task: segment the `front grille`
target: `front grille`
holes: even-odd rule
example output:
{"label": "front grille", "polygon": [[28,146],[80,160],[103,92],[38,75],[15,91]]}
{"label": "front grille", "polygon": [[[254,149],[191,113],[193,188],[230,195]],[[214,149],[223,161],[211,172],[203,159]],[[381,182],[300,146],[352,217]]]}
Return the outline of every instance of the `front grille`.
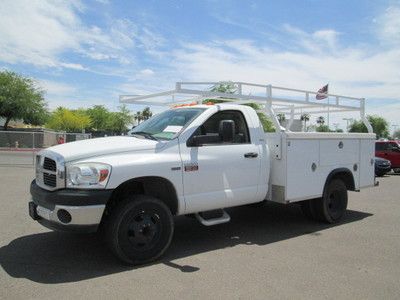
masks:
{"label": "front grille", "polygon": [[65,173],[64,160],[62,156],[47,150],[43,150],[36,156],[36,182],[41,188],[46,189],[52,191],[66,187],[65,186]]}
{"label": "front grille", "polygon": [[48,186],[52,187],[56,187],[57,183],[57,179],[55,174],[53,174],[43,173],[43,183]]}
{"label": "front grille", "polygon": [[57,170],[56,163],[54,160],[47,157],[45,157],[44,160],[43,165],[43,169],[53,171],[55,172]]}

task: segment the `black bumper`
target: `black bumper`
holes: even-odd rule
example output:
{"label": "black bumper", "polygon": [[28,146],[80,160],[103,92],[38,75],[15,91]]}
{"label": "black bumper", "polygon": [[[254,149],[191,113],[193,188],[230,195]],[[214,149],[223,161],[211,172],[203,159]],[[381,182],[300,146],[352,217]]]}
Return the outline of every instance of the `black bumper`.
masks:
{"label": "black bumper", "polygon": [[34,180],[31,184],[30,191],[33,200],[29,204],[29,214],[33,220],[37,221],[44,226],[50,229],[59,231],[85,233],[98,231],[97,230],[99,224],[81,225],[75,225],[66,223],[50,221],[39,216],[36,211],[38,205],[52,211],[55,209],[56,205],[76,207],[80,206],[84,207],[96,205],[105,205],[111,197],[113,190],[80,190],[66,189],[55,191],[48,191],[39,187]]}
{"label": "black bumper", "polygon": [[33,179],[30,187],[30,191],[32,198],[32,200],[35,204],[46,208],[52,210],[54,209],[55,205],[76,206],[99,205],[106,204],[110,198],[113,190],[82,190],[66,189],[55,191],[48,191],[39,187]]}

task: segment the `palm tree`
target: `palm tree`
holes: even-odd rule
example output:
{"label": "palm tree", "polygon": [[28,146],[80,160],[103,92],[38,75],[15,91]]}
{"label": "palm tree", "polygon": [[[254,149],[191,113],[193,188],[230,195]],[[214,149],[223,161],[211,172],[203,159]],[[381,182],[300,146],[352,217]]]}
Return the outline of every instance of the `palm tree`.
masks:
{"label": "palm tree", "polygon": [[318,117],[316,123],[317,121],[317,125],[318,123],[320,127],[321,126],[324,125],[325,121],[324,117],[323,116],[319,116],[321,117]]}
{"label": "palm tree", "polygon": [[281,124],[286,120],[286,117],[284,113],[278,113],[277,116],[278,119]]}
{"label": "palm tree", "polygon": [[302,114],[301,116],[301,120],[304,121],[304,130],[307,131],[307,127],[306,124],[310,119],[310,114]]}
{"label": "palm tree", "polygon": [[149,107],[145,107],[147,108],[143,109],[142,113],[141,113],[143,121],[144,120],[146,120],[150,118],[151,116],[152,118],[152,113]]}
{"label": "palm tree", "polygon": [[142,112],[138,111],[134,114],[134,120],[137,121],[137,124],[141,124],[140,123],[143,119],[143,117]]}

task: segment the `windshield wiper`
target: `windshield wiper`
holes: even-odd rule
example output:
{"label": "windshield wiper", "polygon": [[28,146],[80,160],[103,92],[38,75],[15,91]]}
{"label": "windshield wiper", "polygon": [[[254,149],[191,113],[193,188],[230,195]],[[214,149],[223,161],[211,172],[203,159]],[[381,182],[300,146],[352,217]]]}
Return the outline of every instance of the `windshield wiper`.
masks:
{"label": "windshield wiper", "polygon": [[157,138],[153,136],[149,133],[143,131],[140,131],[136,132],[132,132],[132,135],[136,135],[145,137],[145,138],[158,141],[158,139]]}

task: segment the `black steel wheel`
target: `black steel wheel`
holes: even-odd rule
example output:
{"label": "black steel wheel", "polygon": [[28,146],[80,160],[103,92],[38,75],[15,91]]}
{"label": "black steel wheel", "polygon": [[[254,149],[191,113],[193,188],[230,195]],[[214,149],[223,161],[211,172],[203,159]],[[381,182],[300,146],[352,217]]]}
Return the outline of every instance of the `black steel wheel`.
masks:
{"label": "black steel wheel", "polygon": [[323,197],[317,201],[314,200],[313,204],[316,216],[319,220],[329,223],[334,223],[340,220],[343,216],[347,208],[348,200],[347,190],[346,186],[342,180],[338,179],[334,179],[329,182],[324,191]]}
{"label": "black steel wheel", "polygon": [[160,257],[166,251],[170,244],[172,239],[174,228],[173,217],[168,207],[162,202],[156,198],[144,195],[137,195],[130,197],[120,203],[112,213],[108,222],[106,230],[106,235],[107,241],[111,249],[118,258],[127,263],[132,264],[141,264],[152,261]]}

